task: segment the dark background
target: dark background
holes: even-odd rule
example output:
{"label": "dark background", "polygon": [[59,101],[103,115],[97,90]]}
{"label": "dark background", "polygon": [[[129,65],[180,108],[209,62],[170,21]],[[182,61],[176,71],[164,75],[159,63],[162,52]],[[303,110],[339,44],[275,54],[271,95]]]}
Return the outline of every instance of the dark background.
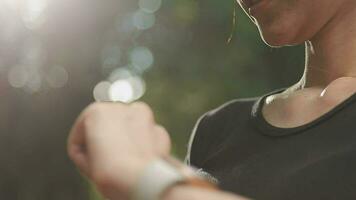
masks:
{"label": "dark background", "polygon": [[[127,102],[139,98],[149,104],[154,111],[158,122],[165,126],[170,133],[174,144],[174,154],[182,159],[186,151],[187,141],[195,122],[200,115],[231,99],[257,96],[275,89],[288,86],[297,81],[303,71],[303,47],[271,48],[265,45],[259,37],[258,31],[233,0],[139,0],[0,0],[0,7],[0,180],[0,199],[13,200],[76,200],[99,199],[86,181],[82,179],[66,155],[66,140],[70,127],[80,111],[95,99],[100,100],[126,98]],[[236,7],[236,23],[233,27],[234,9]],[[233,33],[231,43],[226,42]],[[116,89],[106,90],[116,84]],[[101,87],[96,87],[101,82]]]}

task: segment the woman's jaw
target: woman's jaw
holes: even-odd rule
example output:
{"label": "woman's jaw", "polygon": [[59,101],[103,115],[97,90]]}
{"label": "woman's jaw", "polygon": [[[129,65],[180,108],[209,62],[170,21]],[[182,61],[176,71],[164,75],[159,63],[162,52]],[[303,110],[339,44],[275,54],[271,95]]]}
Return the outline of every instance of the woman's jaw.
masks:
{"label": "woman's jaw", "polygon": [[337,0],[339,1],[331,0],[237,0],[238,2],[245,11],[253,20],[259,29],[261,36],[265,43],[271,46],[284,46],[300,44],[313,38],[336,14],[343,3],[349,2],[351,0]]}
{"label": "woman's jaw", "polygon": [[344,77],[356,77],[356,61],[355,57],[356,53],[356,0],[262,0],[258,2],[253,2],[245,0],[237,0],[240,5],[251,18],[257,26],[265,43],[271,46],[284,46],[301,44],[306,43],[306,59],[305,72],[302,78],[298,84],[298,88],[311,87],[325,87],[335,80]]}

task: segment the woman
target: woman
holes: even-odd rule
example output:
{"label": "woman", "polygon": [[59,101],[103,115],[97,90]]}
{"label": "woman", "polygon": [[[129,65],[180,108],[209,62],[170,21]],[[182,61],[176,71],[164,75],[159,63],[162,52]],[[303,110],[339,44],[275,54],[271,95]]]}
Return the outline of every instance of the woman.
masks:
{"label": "woman", "polygon": [[[255,99],[235,100],[205,114],[199,121],[193,133],[187,158],[188,164],[195,166],[212,175],[222,189],[246,197],[265,200],[292,199],[356,199],[356,65],[356,0],[239,0],[238,2],[258,27],[262,37],[267,44],[273,46],[285,46],[306,43],[306,57],[305,72],[301,80],[291,87],[279,90]],[[85,175],[91,177],[105,196],[112,198],[129,199],[133,194],[134,199],[150,199],[159,198],[167,200],[197,199],[218,200],[242,199],[241,197],[216,190],[207,190],[206,185],[183,178],[178,174],[187,174],[164,158],[169,157],[169,139],[163,128],[155,124],[150,109],[141,102],[130,105],[108,104],[93,104],[79,118],[72,131],[68,146],[70,156]],[[157,174],[162,181],[153,180]]]}

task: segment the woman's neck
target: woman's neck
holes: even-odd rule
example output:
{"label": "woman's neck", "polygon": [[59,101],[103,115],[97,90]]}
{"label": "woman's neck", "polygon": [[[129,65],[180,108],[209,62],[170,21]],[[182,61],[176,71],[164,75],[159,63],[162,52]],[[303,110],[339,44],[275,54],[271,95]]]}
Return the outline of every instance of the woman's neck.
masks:
{"label": "woman's neck", "polygon": [[305,72],[303,77],[299,84],[298,88],[308,88],[312,87],[325,89],[331,83],[337,79],[344,77],[356,77],[356,6],[350,6],[342,11],[328,22],[320,32],[311,40],[306,43],[306,59]]}

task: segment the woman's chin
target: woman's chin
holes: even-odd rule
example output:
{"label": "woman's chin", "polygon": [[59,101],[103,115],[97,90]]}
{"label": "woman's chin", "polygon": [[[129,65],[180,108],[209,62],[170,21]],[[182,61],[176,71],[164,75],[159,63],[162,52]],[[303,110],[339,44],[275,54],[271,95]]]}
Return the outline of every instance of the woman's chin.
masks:
{"label": "woman's chin", "polygon": [[262,31],[260,30],[261,37],[264,42],[268,45],[272,47],[273,47],[292,46],[301,44],[307,41],[301,38],[295,37],[295,34],[291,34],[290,32],[280,31],[282,32],[272,32]]}
{"label": "woman's chin", "polygon": [[268,45],[274,47],[288,46],[301,44],[308,39],[304,36],[308,36],[310,31],[305,31],[302,25],[298,20],[294,20],[287,17],[285,19],[273,20],[261,20],[256,23],[262,39]]}
{"label": "woman's chin", "polygon": [[292,46],[297,45],[300,43],[293,42],[289,40],[287,40],[280,38],[270,38],[262,37],[263,40],[265,44],[266,44],[271,47],[275,47]]}

